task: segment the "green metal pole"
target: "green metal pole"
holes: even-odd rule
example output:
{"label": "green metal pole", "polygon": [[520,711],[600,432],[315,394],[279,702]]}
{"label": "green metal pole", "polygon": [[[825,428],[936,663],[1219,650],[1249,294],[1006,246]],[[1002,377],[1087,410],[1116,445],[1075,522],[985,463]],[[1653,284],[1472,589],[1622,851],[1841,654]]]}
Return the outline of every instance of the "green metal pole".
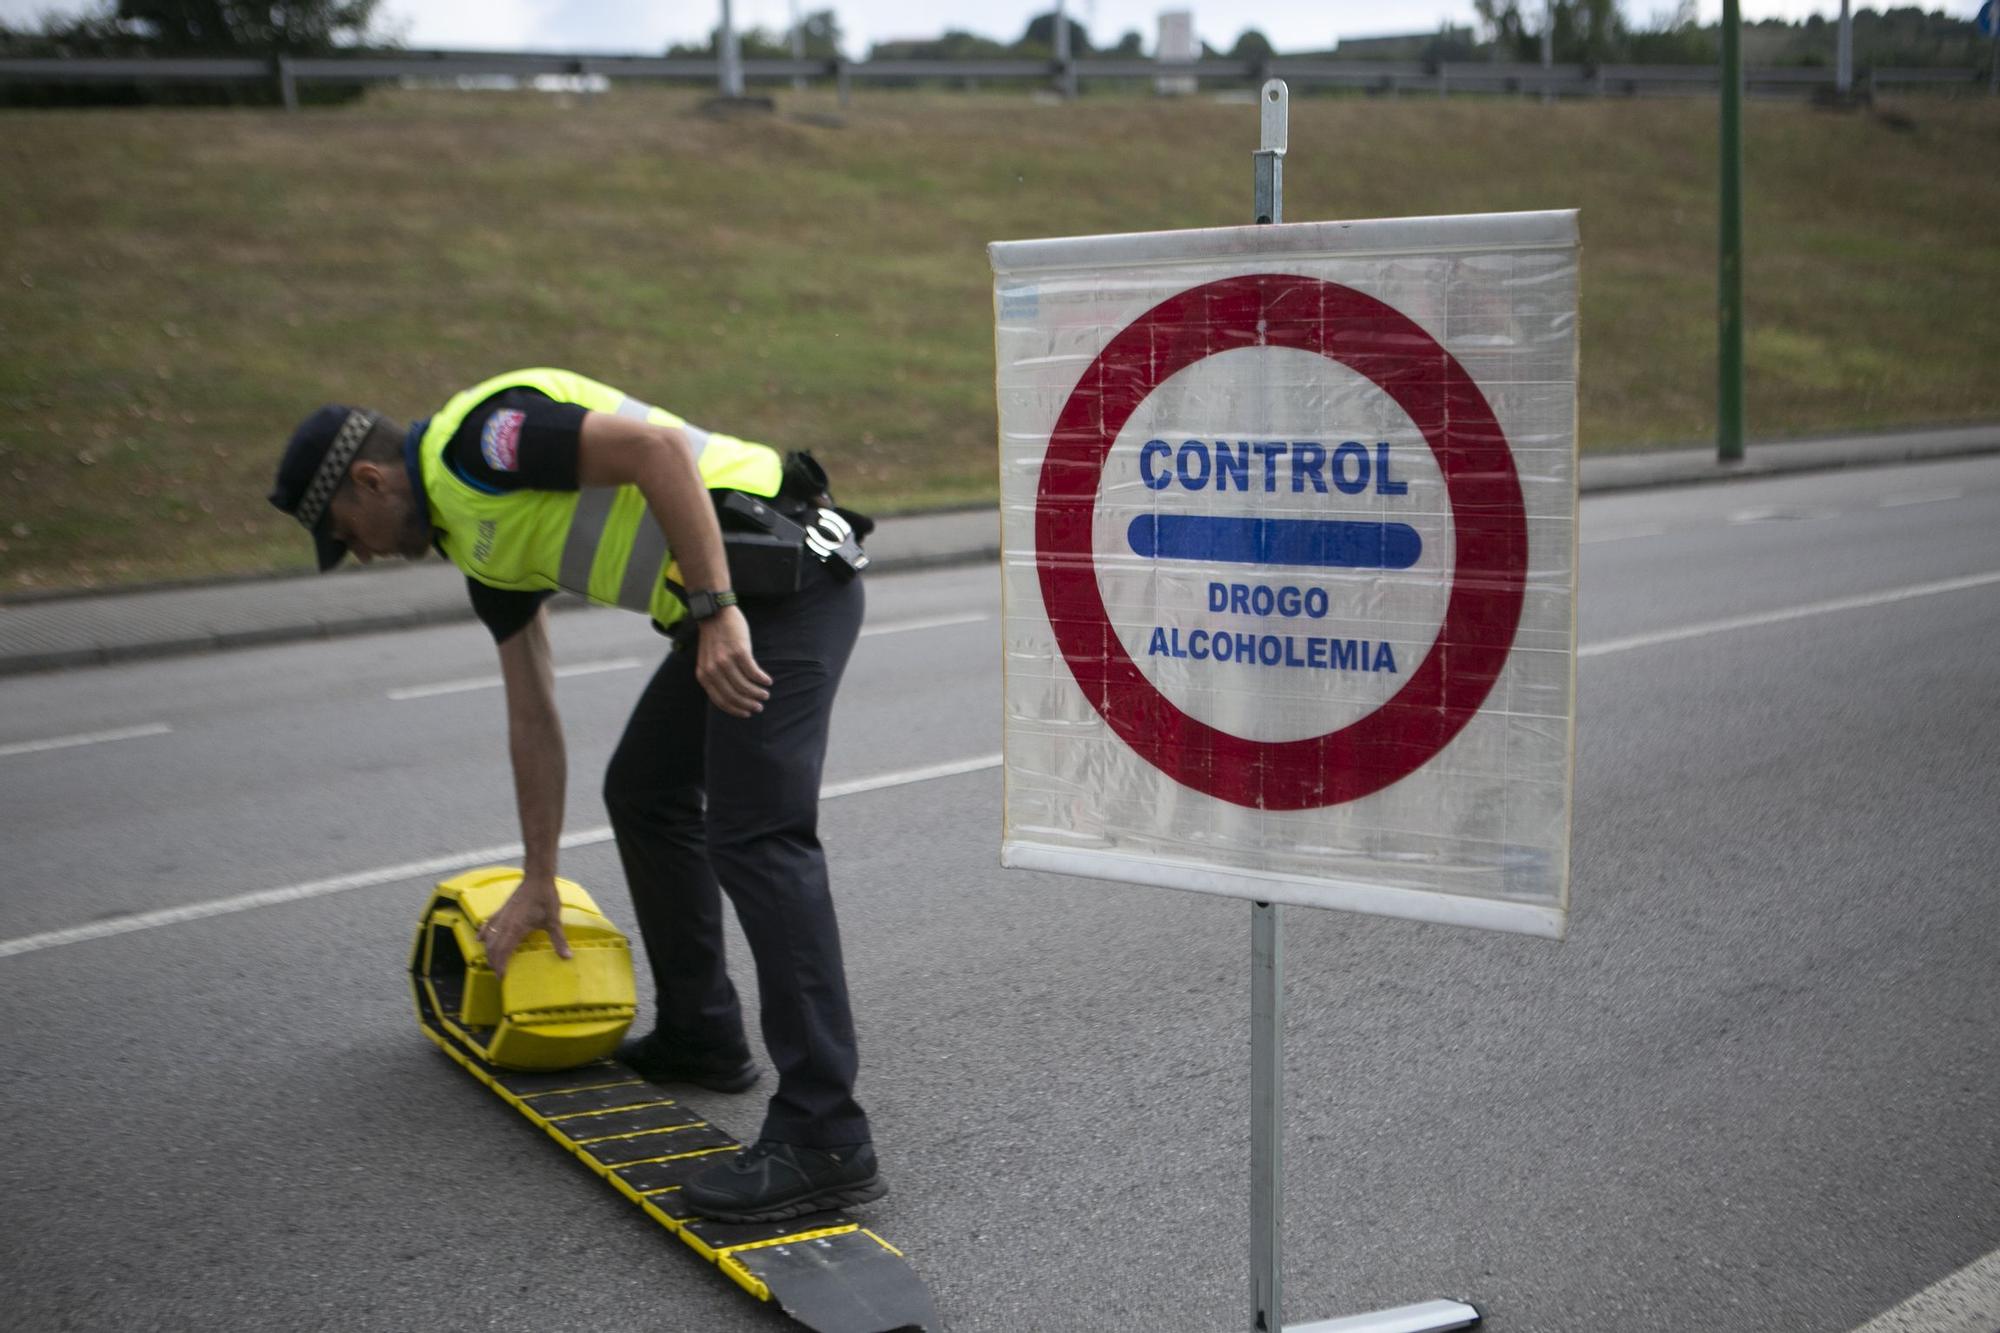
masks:
{"label": "green metal pole", "polygon": [[1741,111],[1743,80],[1739,0],[1724,0],[1721,27],[1721,65],[1718,392],[1718,462],[1738,462],[1744,457],[1744,363],[1742,277],[1742,162]]}

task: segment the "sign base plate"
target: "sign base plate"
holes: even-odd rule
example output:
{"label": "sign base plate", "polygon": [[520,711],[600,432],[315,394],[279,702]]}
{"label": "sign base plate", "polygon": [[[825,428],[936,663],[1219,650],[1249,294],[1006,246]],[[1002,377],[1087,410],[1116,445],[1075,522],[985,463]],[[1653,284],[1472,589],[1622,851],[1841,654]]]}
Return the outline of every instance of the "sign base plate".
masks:
{"label": "sign base plate", "polygon": [[1471,1329],[1480,1325],[1482,1315],[1476,1307],[1459,1301],[1437,1300],[1364,1314],[1323,1320],[1301,1325],[1286,1325],[1283,1333],[1447,1333],[1452,1330]]}

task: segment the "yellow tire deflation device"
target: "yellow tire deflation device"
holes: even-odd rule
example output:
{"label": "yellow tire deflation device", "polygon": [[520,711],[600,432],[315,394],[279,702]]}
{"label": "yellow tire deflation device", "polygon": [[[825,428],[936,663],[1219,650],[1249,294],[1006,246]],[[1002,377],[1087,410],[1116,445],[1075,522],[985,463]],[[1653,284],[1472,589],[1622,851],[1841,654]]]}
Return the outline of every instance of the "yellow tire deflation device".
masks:
{"label": "yellow tire deflation device", "polygon": [[698,1216],[678,1200],[688,1180],[742,1149],[739,1142],[611,1057],[635,1017],[636,995],[629,943],[580,886],[558,878],[563,927],[574,957],[561,960],[541,931],[530,936],[513,956],[504,977],[496,976],[486,959],[478,928],[505,902],[523,877],[519,869],[493,867],[467,872],[439,884],[419,923],[410,964],[414,997],[422,1031],[459,1065],[751,1295],[774,1304],[815,1333],[874,1333],[938,1327],[929,1293],[897,1249],[852,1218],[830,1211],[774,1223],[727,1223]]}

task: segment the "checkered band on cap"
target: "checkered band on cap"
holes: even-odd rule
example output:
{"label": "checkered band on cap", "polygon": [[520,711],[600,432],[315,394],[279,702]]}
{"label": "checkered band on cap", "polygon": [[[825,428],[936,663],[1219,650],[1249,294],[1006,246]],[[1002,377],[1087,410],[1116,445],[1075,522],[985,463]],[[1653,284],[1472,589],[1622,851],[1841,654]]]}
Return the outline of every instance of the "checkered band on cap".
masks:
{"label": "checkered band on cap", "polygon": [[340,428],[294,512],[301,524],[310,530],[314,528],[345,477],[348,468],[378,418],[374,413],[358,409],[350,412]]}

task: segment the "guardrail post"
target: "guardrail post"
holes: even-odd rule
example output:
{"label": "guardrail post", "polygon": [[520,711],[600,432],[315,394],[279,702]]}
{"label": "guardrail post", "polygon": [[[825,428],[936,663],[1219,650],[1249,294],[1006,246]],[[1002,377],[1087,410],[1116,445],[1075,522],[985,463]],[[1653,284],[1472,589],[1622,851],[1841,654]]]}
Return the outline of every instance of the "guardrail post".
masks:
{"label": "guardrail post", "polygon": [[282,104],[286,112],[297,112],[299,108],[296,83],[289,59],[283,53],[274,57],[274,71]]}

